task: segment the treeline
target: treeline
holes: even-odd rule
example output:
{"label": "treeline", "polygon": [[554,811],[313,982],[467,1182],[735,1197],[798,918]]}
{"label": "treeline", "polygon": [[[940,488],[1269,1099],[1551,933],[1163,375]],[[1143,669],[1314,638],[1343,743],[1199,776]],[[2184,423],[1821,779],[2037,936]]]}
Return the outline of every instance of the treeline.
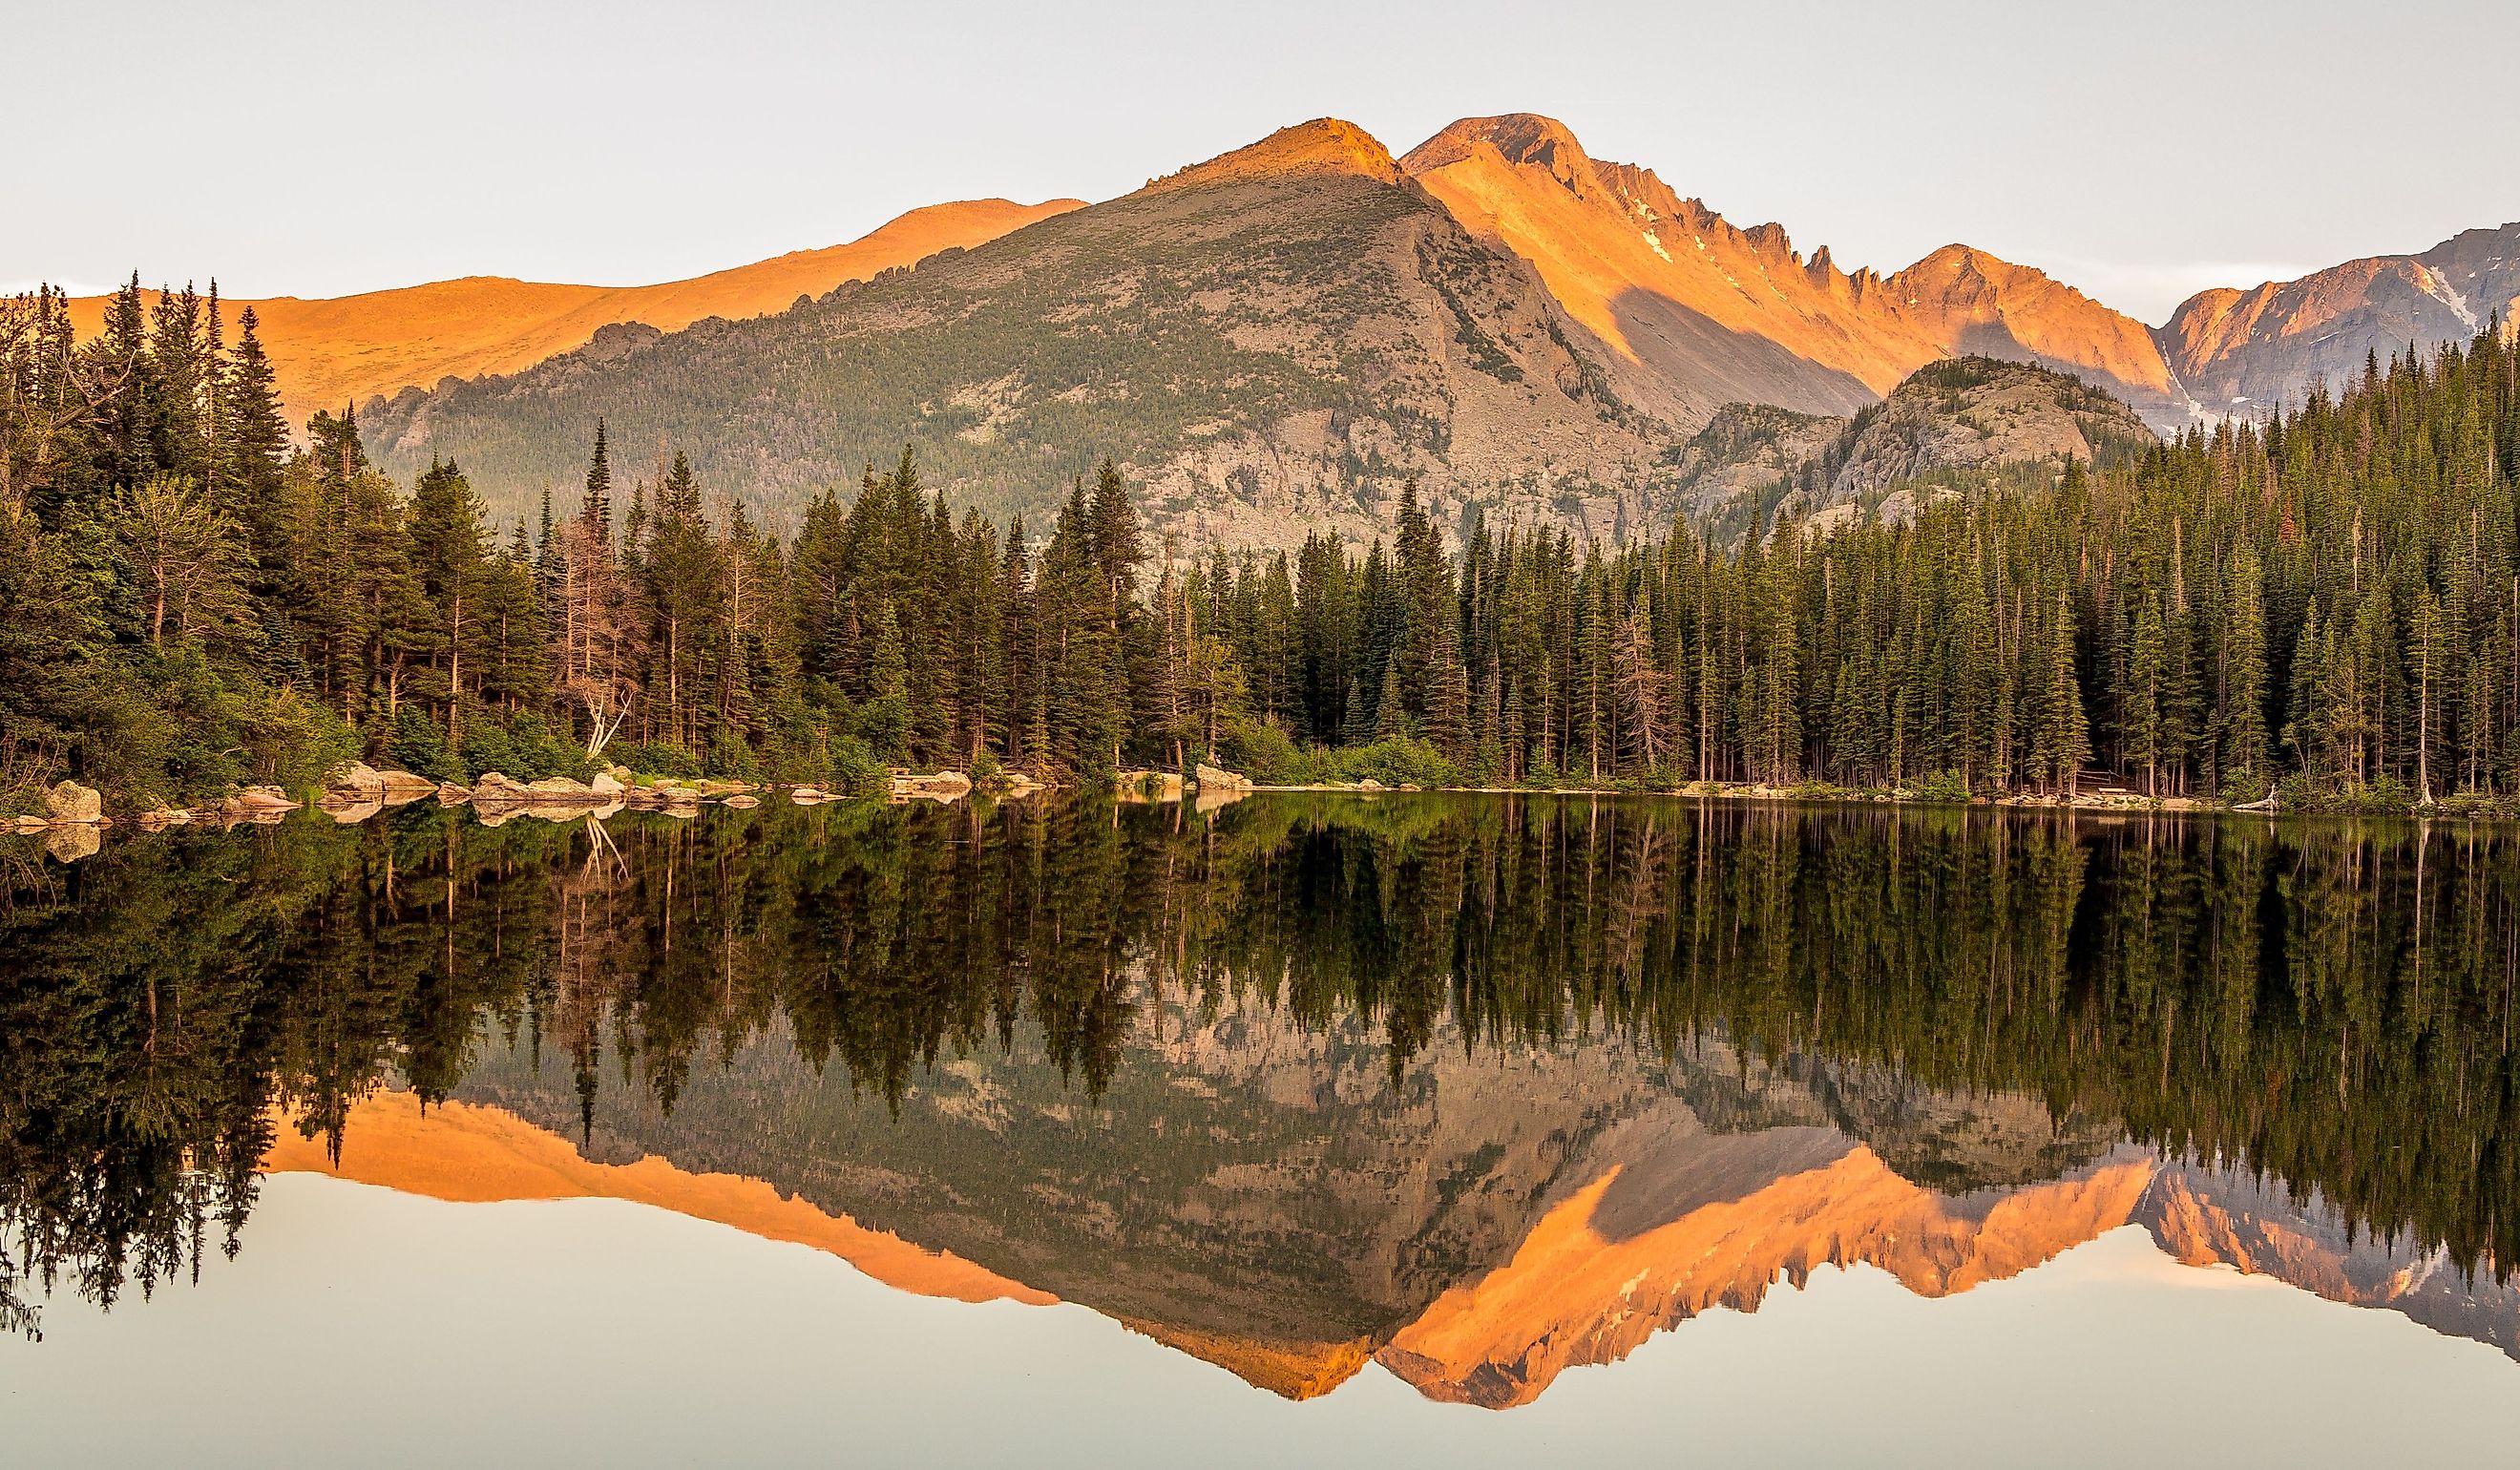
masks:
{"label": "treeline", "polygon": [[1191,557],[1143,536],[1115,472],[1075,491],[1038,559],[1014,522],[1004,533],[922,491],[909,456],[847,503],[828,494],[810,508],[794,556],[803,668],[884,758],[1081,773],[1119,763],[1181,767],[1205,756],[1279,780],[1375,775],[1387,783],[1670,786],[1698,780],[1966,793],[2073,791],[2097,778],[2158,795],[2252,800],[2288,781],[2287,805],[2489,803],[2520,795],[2520,422],[2513,348],[2494,330],[2464,348],[2369,366],[2362,380],[2286,418],[2196,431],[2097,473],[2071,463],[2052,486],[1934,501],[1911,520],[1818,534],[1792,520],[1730,553],[1688,531],[1609,551],[1548,528],[1462,526],[1460,554],[1404,488],[1391,540],[1360,551],[1320,534],[1289,555]]}
{"label": "treeline", "polygon": [[1018,767],[1051,780],[1212,758],[1275,780],[1375,775],[1387,783],[1666,786],[1704,780],[1967,793],[2071,790],[2100,775],[2156,794],[2251,799],[2289,780],[2295,803],[2493,802],[2520,793],[2520,423],[2513,348],[2496,329],[2421,362],[2410,354],[2286,418],[2198,431],[2096,474],[2071,464],[2054,486],[1935,500],[1910,520],[1817,534],[1791,518],[1730,552],[1688,529],[1609,551],[1549,527],[1436,526],[1405,487],[1390,541],[1360,550],[1319,534],[1290,555],[1202,557],[1149,537],[1115,468],[1079,482],[1040,541],[924,487],[914,456],[812,502],[785,544],[669,455],[621,489],[602,423],[575,503],[497,534],[458,466],[437,462],[404,494],[371,465],[352,415],[318,414],[292,448],[248,311],[230,339],[215,298],[176,291],[148,306],[134,282],[91,343],[74,344],[59,295],[19,297],[1,320],[0,789],[68,773],[135,795],[178,798],[252,780],[301,780],[358,753],[436,776],[581,774],[591,763],[853,784],[890,764]]}

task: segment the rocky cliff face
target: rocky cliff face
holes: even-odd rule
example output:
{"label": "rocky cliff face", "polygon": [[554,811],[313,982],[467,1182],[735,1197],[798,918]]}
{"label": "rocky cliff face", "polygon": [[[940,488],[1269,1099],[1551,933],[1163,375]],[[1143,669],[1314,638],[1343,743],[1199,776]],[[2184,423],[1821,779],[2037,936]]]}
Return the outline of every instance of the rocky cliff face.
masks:
{"label": "rocky cliff face", "polygon": [[2217,413],[2256,416],[2277,407],[2297,407],[2319,382],[2334,390],[2361,377],[2369,359],[2469,339],[2499,317],[2507,332],[2520,305],[2520,223],[2468,231],[2419,254],[2354,260],[2297,280],[2202,292],[2183,303],[2156,334],[2168,362],[2200,400]]}
{"label": "rocky cliff face", "polygon": [[1697,200],[1681,198],[1648,168],[1592,159],[1562,123],[1530,113],[1458,121],[1408,155],[1402,163],[1470,228],[1528,258],[1567,309],[1633,362],[1662,378],[1685,422],[1696,423],[1707,403],[1737,400],[1820,413],[1849,414],[1938,358],[1974,354],[2039,364],[2081,376],[2124,399],[2159,429],[2191,423],[2194,411],[2145,328],[2036,271],[1956,244],[1885,279],[1869,270],[1842,271],[1822,246],[1806,258],[1778,224],[1739,229]]}
{"label": "rocky cliff face", "polygon": [[2069,460],[2106,465],[2154,442],[2151,430],[2127,405],[2071,375],[2023,363],[1969,356],[1934,362],[1851,418],[1826,418],[1748,405],[1729,405],[1673,458],[1677,506],[1717,545],[1734,545],[1754,528],[1763,534],[1788,516],[1825,530],[1869,516],[1903,521],[1930,501],[2002,487],[2035,488],[2054,483]]}
{"label": "rocky cliff face", "polygon": [[[1851,413],[1936,353],[1935,346],[1895,323],[1849,308],[1850,284],[1822,264],[1817,277],[1774,227],[1747,234],[1693,200],[1684,200],[1647,169],[1595,161],[1561,123],[1530,113],[1458,121],[1409,154],[1402,165],[1475,233],[1529,260],[1564,307],[1658,384],[1675,417],[1695,428],[1722,403],[1740,401],[1823,413]],[[1856,295],[1877,283],[1852,283]]]}
{"label": "rocky cliff face", "polygon": [[2016,265],[1961,245],[1945,246],[1883,282],[1888,306],[1954,356],[1974,355],[2037,365],[2076,377],[2122,400],[2158,432],[2173,432],[2194,422],[2198,408],[2142,325],[2028,267]]}

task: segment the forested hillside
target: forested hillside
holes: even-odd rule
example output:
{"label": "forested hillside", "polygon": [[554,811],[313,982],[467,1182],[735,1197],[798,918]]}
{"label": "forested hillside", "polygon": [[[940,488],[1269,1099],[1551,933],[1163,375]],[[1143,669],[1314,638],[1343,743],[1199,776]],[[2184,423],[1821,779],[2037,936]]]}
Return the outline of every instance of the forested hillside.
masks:
{"label": "forested hillside", "polygon": [[406,491],[370,463],[355,422],[317,415],[303,450],[289,450],[251,314],[231,334],[206,303],[125,291],[96,341],[74,346],[58,296],[8,303],[0,445],[0,781],[15,801],[67,773],[135,801],[187,799],[253,780],[301,780],[360,753],[433,775],[579,773],[593,761],[845,784],[890,763],[1012,766],[1062,780],[1214,757],[1273,780],[1372,775],[1388,782],[1672,785],[1693,780],[1971,793],[2071,790],[2095,766],[2158,793],[2253,797],[2287,778],[2297,803],[2483,801],[2520,794],[2520,421],[2513,350],[2491,332],[2426,361],[2374,362],[2342,398],[2104,463],[1931,497],[1909,518],[1820,529],[1792,513],[1734,547],[1678,531],[1614,547],[1470,514],[1456,555],[1412,478],[1403,479],[1389,541],[1313,535],[1293,554],[1231,556],[1149,534],[1144,500],[1112,464],[1072,479],[1048,525],[997,521],[927,487],[916,454],[806,504],[793,538],[774,538],[677,451],[653,476],[620,474],[600,421],[566,502],[499,533],[456,463],[428,464]]}

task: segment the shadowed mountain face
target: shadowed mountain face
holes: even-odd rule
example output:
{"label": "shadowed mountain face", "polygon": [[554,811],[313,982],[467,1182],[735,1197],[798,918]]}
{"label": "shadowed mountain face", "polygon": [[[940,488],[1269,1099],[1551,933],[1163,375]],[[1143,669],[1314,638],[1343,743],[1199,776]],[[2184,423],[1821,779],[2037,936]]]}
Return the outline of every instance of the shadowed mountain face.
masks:
{"label": "shadowed mountain face", "polygon": [[2296,409],[2319,383],[2334,393],[2362,377],[2369,360],[2467,341],[2498,320],[2509,331],[2520,303],[2520,222],[2467,231],[2418,254],[2362,258],[2292,281],[2202,292],[2186,301],[2156,334],[2168,361],[2209,410],[2255,417],[2274,408]]}
{"label": "shadowed mountain face", "polygon": [[2236,1269],[2519,1351],[2520,1297],[2498,1279],[2520,1192],[2501,1135],[2517,1086],[2503,945],[2520,899],[2507,840],[2483,830],[2451,844],[2415,825],[2306,826],[1553,799],[1258,796],[1203,817],[1174,808],[824,806],[576,825],[472,826],[459,812],[408,811],[387,823],[133,836],[68,869],[18,868],[0,924],[0,1216],[13,1314],[48,1276],[97,1298],[180,1275],[223,1233],[248,1250],[256,1167],[321,1170],[453,1200],[616,1195],[829,1251],[906,1290],[959,1298],[1076,1302],[1291,1398],[1326,1392],[1372,1360],[1435,1398],[1508,1407],[1717,1306],[1745,1312],[1822,1266],[1869,1266],[1931,1297],[2020,1274],[2105,1231],[2136,1225],[2181,1262]]}
{"label": "shadowed mountain face", "polygon": [[[300,426],[318,408],[334,411],[411,388],[432,388],[442,380],[513,373],[586,344],[602,328],[634,322],[670,333],[707,317],[742,319],[783,311],[798,300],[946,250],[973,245],[1079,205],[1071,199],[1029,205],[988,199],[932,205],[904,214],[859,240],[825,248],[802,250],[683,281],[637,287],[599,287],[473,277],[337,298],[231,300],[224,304],[229,333],[247,307],[255,311],[287,423]],[[72,324],[82,337],[97,332],[110,297],[84,297],[69,302]]]}

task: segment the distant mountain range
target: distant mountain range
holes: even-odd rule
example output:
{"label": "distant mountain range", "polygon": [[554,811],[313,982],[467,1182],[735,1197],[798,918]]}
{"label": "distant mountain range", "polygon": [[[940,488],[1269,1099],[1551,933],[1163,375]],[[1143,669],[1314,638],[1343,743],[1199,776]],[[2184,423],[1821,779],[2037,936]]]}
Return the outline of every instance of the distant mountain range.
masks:
{"label": "distant mountain range", "polygon": [[[1563,124],[1530,113],[1460,120],[1400,158],[1353,124],[1317,119],[1100,204],[978,202],[917,210],[862,241],[662,287],[608,290],[476,279],[338,300],[258,302],[292,409],[358,398],[373,449],[398,473],[452,455],[506,513],[574,477],[599,415],[640,467],[649,449],[689,449],[704,478],[781,522],[808,496],[915,442],[937,483],[998,514],[1046,512],[1073,474],[1106,452],[1146,485],[1156,524],[1197,542],[1278,547],[1325,525],[1360,537],[1379,531],[1401,479],[1419,472],[1437,511],[1456,526],[1471,510],[1609,538],[1685,515],[1737,526],[1780,500],[1778,431],[1813,449],[1925,366],[1976,355],[2064,372],[2123,402],[2156,434],[2299,402],[2316,383],[2360,376],[2366,358],[2469,337],[2520,299],[2520,224],[2469,232],[2421,254],[2352,261],[2293,282],[2200,293],[2154,330],[2027,267],[1956,244],[1887,276],[1797,249],[1779,225],[1736,226],[1640,166],[1593,159]],[[1941,424],[1909,437],[1964,451],[1910,457],[1908,472],[1983,465],[1990,451]],[[1806,489],[1794,505],[1815,512],[1858,497]]]}
{"label": "distant mountain range", "polygon": [[[977,245],[1032,221],[1080,206],[1081,200],[1062,200],[1030,205],[989,200],[942,203],[914,210],[848,244],[791,253],[684,281],[638,287],[606,287],[530,282],[501,277],[473,277],[329,299],[283,297],[226,302],[229,331],[243,308],[255,309],[285,409],[292,424],[300,424],[319,408],[333,410],[453,379],[515,373],[586,344],[604,326],[637,321],[671,332],[707,317],[745,318],[783,311],[798,300],[947,249]],[[72,298],[72,323],[83,335],[97,331],[110,296]]]}

